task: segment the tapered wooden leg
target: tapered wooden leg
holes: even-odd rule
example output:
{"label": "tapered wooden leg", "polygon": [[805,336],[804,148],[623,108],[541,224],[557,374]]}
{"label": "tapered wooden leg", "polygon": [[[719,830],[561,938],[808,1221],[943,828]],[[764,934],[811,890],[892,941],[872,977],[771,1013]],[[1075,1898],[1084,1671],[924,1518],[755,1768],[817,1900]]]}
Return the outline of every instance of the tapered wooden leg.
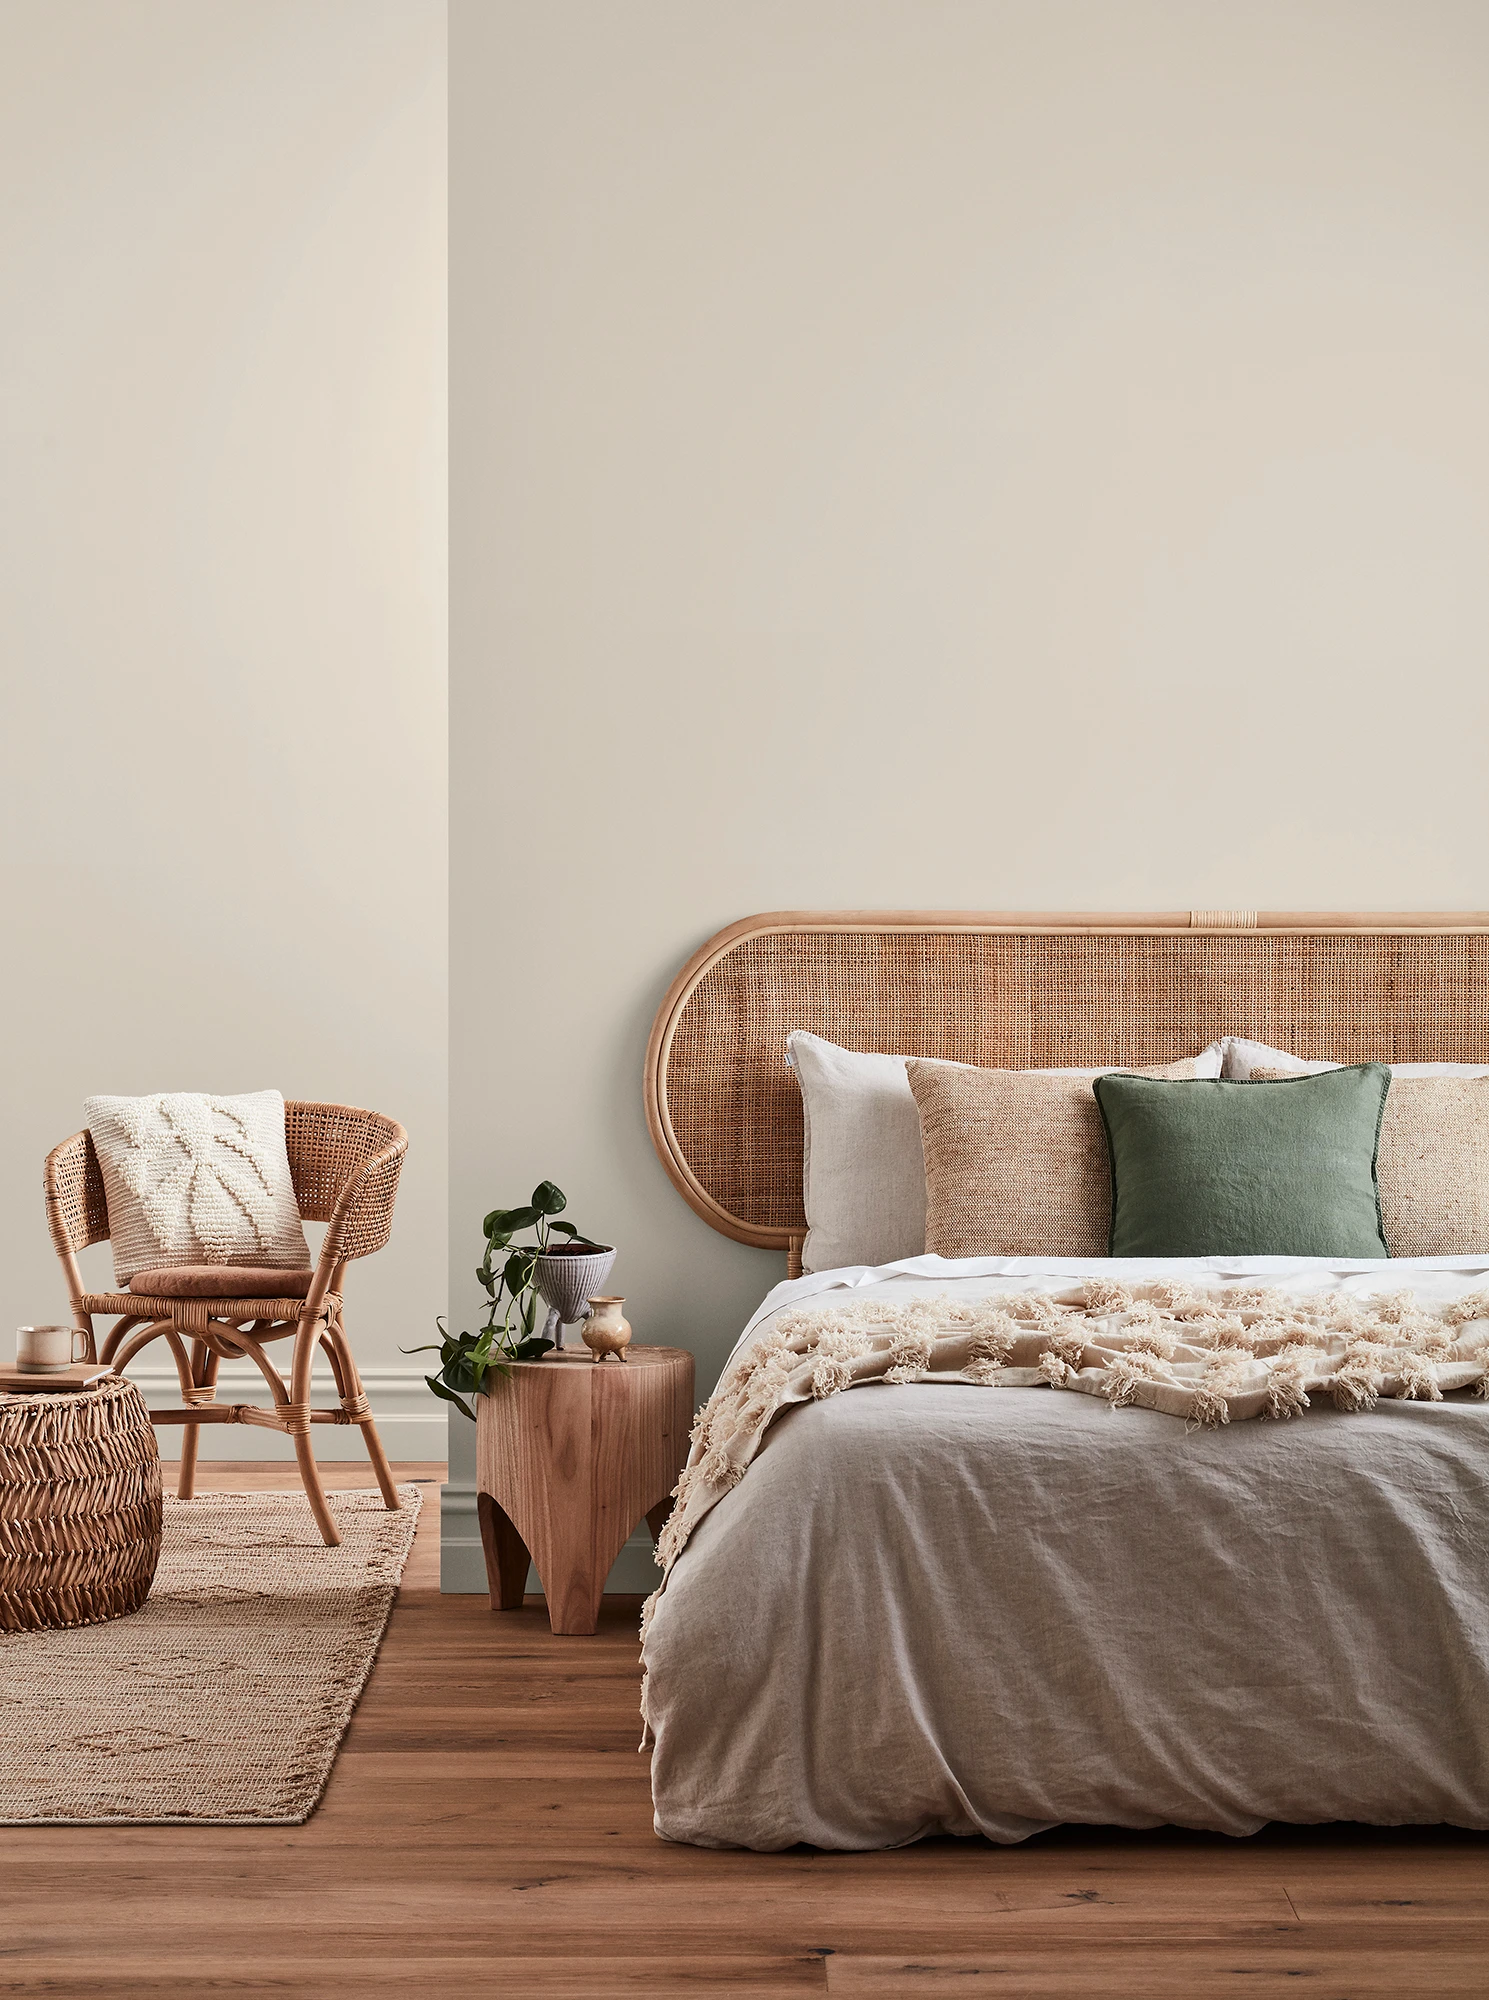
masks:
{"label": "tapered wooden leg", "polygon": [[520,1534],[504,1511],[491,1495],[480,1491],[477,1496],[478,1516],[487,1571],[491,1610],[522,1609],[530,1558],[529,1552]]}

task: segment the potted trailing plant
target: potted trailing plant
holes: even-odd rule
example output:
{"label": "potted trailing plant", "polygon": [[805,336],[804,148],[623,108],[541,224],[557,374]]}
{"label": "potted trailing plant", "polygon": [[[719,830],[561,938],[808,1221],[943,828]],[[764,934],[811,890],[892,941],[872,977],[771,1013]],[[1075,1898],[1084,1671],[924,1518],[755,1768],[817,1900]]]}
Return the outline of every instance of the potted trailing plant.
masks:
{"label": "potted trailing plant", "polygon": [[[484,1322],[476,1332],[450,1333],[439,1317],[440,1343],[404,1352],[438,1351],[441,1365],[425,1380],[433,1393],[475,1419],[465,1396],[486,1392],[488,1381],[506,1376],[510,1362],[537,1359],[554,1346],[562,1307],[572,1304],[570,1274],[600,1283],[614,1258],[614,1249],[586,1239],[572,1223],[558,1219],[567,1204],[566,1196],[551,1180],[539,1183],[526,1206],[494,1209],[483,1219],[484,1255],[475,1273],[487,1296]],[[540,1335],[536,1328],[539,1295],[550,1305],[549,1321]],[[531,1230],[537,1241],[516,1244],[513,1239]]]}

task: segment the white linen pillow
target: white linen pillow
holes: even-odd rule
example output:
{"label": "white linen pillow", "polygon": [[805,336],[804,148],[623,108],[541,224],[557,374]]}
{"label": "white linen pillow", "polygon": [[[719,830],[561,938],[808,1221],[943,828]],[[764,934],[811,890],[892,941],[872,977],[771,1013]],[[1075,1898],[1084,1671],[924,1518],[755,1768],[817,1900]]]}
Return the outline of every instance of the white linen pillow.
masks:
{"label": "white linen pillow", "polygon": [[103,1174],[116,1279],[122,1287],[139,1270],[187,1265],[251,1265],[302,1270],[312,1263],[298,1208],[286,1150],[284,1100],[277,1090],[223,1097],[199,1093],[165,1093],[144,1097],[93,1096],[84,1102],[85,1116]]}
{"label": "white linen pillow", "polygon": [[[787,1037],[787,1060],[797,1075],[803,1103],[803,1197],[808,1230],[802,1253],[803,1271],[814,1272],[861,1264],[873,1266],[925,1254],[926,1184],[919,1111],[907,1077],[905,1056],[850,1051],[806,1030],[793,1030]],[[1222,1045],[1217,1041],[1195,1058],[1195,1076],[1214,1079],[1221,1075]],[[1076,1067],[1040,1073],[1096,1077],[1102,1069]]]}
{"label": "white linen pillow", "polygon": [[[1303,1059],[1292,1054],[1246,1038],[1227,1036],[1222,1038],[1223,1066],[1221,1074],[1227,1079],[1246,1080],[1258,1069],[1284,1070],[1299,1074],[1315,1074],[1343,1066],[1335,1062]],[[1391,1064],[1393,1075],[1481,1078],[1489,1075],[1489,1066],[1441,1062]]]}

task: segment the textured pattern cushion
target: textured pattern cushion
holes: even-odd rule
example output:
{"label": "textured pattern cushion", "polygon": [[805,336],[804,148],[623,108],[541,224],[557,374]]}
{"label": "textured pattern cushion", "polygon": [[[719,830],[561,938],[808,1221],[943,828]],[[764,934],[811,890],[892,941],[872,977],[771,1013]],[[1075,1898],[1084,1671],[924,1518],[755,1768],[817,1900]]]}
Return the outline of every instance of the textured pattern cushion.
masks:
{"label": "textured pattern cushion", "polygon": [[139,1269],[231,1263],[301,1269],[312,1263],[293,1188],[285,1142],[284,1100],[276,1090],[227,1097],[170,1092],[149,1097],[92,1097],[84,1106],[105,1186],[116,1279],[123,1286]]}
{"label": "textured pattern cushion", "polygon": [[142,1297],[206,1299],[303,1298],[308,1291],[313,1275],[312,1270],[269,1267],[184,1265],[136,1271],[130,1282],[131,1294]]}
{"label": "textured pattern cushion", "polygon": [[1113,1207],[1110,1252],[1113,1257],[1303,1256],[1366,1260],[1387,1257],[1375,1163],[1390,1072],[1383,1064],[1363,1064],[1276,1082],[1229,1080],[1169,1084],[1131,1076],[1101,1076],[1093,1085],[1110,1146]]}
{"label": "textured pattern cushion", "polygon": [[[1414,1073],[1394,1068],[1382,1120],[1377,1166],[1385,1241],[1393,1258],[1489,1254],[1489,1073],[1472,1076]],[[1281,1080],[1297,1073],[1291,1070],[1259,1067],[1252,1074],[1258,1080]]]}
{"label": "textured pattern cushion", "polygon": [[[927,1189],[926,1250],[948,1257],[988,1255],[1106,1256],[1111,1217],[1110,1176],[1107,1146],[1090,1074],[969,1068],[932,1061],[910,1060],[907,1079],[919,1107]],[[1196,1077],[1195,1059],[1135,1072],[1148,1077],[1182,1079]]]}

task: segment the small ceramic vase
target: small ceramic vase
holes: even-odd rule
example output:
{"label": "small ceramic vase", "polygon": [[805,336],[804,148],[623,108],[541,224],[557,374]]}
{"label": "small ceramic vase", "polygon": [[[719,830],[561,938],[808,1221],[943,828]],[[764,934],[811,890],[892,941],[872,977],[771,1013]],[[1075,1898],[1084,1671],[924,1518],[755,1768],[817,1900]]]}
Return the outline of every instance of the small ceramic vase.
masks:
{"label": "small ceramic vase", "polygon": [[632,1328],[621,1312],[625,1302],[623,1297],[591,1297],[588,1302],[592,1311],[581,1327],[582,1337],[591,1350],[594,1361],[601,1361],[608,1353],[623,1362],[627,1360],[626,1351],[632,1337]]}

